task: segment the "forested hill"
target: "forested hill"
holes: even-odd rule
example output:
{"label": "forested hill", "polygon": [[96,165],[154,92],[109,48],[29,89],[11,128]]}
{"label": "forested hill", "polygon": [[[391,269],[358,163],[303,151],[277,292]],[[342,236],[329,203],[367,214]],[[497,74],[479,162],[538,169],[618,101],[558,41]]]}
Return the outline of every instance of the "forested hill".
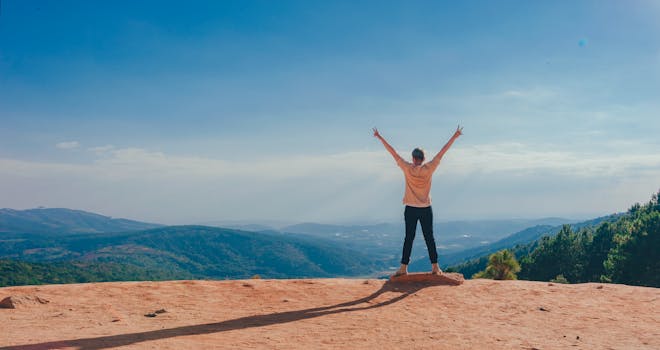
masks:
{"label": "forested hill", "polygon": [[[270,278],[351,276],[367,274],[373,271],[377,263],[370,257],[327,241],[201,226],[170,226],[143,231],[109,234],[92,234],[37,238],[0,240],[0,259],[6,259],[0,265],[3,269],[0,284],[8,285],[28,283],[49,283],[49,278],[40,278],[34,276],[68,276],[60,282],[76,282],[108,280],[170,279],[209,278],[217,279],[232,278],[248,278],[254,275]],[[82,274],[71,270],[78,268],[89,268],[89,273]],[[43,263],[57,263],[51,267]]]}
{"label": "forested hill", "polygon": [[[554,280],[572,283],[589,282],[607,282],[646,286],[660,287],[660,206],[658,193],[654,194],[648,203],[634,205],[614,222],[604,222],[597,226],[578,229],[565,225],[553,236],[546,236],[531,244],[517,246],[512,250],[520,262],[521,268],[518,278],[523,279],[545,281]],[[487,255],[451,269],[470,275],[485,268],[487,261]]]}
{"label": "forested hill", "polygon": [[660,287],[660,205],[659,201],[660,191],[647,203],[633,205],[626,214],[614,223],[604,223],[596,228],[574,231],[568,226],[564,227],[556,236],[543,239],[531,253],[521,258],[521,268],[520,278],[534,280],[548,280],[561,275],[567,280],[574,283],[581,282],[600,281],[636,285]]}
{"label": "forested hill", "polygon": [[[554,225],[541,224],[529,227],[494,242],[487,244],[455,252],[443,253],[440,257],[440,264],[447,266],[452,266],[463,263],[460,267],[464,269],[470,265],[470,273],[473,268],[480,268],[485,265],[489,254],[496,252],[502,249],[519,249],[513,247],[518,247],[528,249],[528,244],[532,244],[542,237],[556,234],[561,228],[562,224]],[[571,224],[571,227],[575,229],[586,227],[596,226],[603,222],[610,221],[615,221],[621,214],[610,215]],[[428,269],[429,262],[427,256],[412,262],[409,267],[412,271],[424,271]]]}
{"label": "forested hill", "polygon": [[84,211],[61,208],[45,208],[22,210],[6,209],[0,209],[0,238],[23,236],[33,234],[50,236],[79,233],[97,233],[144,230],[163,226],[156,224],[148,223],[125,219],[114,218]]}

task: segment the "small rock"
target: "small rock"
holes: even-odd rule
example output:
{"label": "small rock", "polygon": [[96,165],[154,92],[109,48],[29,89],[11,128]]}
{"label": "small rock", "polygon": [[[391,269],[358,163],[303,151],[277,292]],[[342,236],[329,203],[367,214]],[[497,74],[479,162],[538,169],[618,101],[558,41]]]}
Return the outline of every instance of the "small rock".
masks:
{"label": "small rock", "polygon": [[603,287],[604,286],[601,285],[597,286],[597,289],[603,289]]}
{"label": "small rock", "polygon": [[25,295],[23,296],[11,296],[7,297],[0,301],[0,308],[5,308],[14,309],[18,307],[33,304],[45,304],[49,303],[49,301],[40,297],[36,296],[31,296]]}
{"label": "small rock", "polygon": [[576,340],[579,340],[580,338],[580,336],[576,336]]}
{"label": "small rock", "polygon": [[539,310],[542,311],[549,312],[550,310],[546,308],[542,307],[539,307]]}
{"label": "small rock", "polygon": [[121,319],[114,319],[110,322],[117,322],[121,321]]}
{"label": "small rock", "polygon": [[548,283],[548,286],[554,286],[554,284],[552,283]]}
{"label": "small rock", "polygon": [[143,316],[147,317],[154,317],[158,316],[154,313],[148,313]]}
{"label": "small rock", "polygon": [[13,298],[11,297],[7,297],[0,301],[0,308],[3,308],[12,309],[16,308],[15,301],[11,299]]}
{"label": "small rock", "polygon": [[164,309],[160,309],[153,312],[156,314],[160,314],[168,312]]}

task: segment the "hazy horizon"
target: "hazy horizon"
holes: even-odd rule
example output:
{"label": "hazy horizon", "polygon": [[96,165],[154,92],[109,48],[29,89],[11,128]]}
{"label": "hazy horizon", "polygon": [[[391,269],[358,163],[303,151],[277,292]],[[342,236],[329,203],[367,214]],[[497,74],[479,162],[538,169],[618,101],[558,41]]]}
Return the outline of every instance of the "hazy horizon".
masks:
{"label": "hazy horizon", "polygon": [[[91,213],[107,216],[113,219],[124,219],[156,224],[171,225],[194,225],[217,226],[241,226],[260,225],[278,229],[288,226],[303,224],[336,225],[341,226],[364,226],[385,224],[390,225],[398,224],[403,225],[402,218],[391,221],[295,221],[258,219],[244,219],[240,220],[232,219],[217,219],[189,222],[182,221],[178,222],[167,221],[161,222],[145,220],[137,217],[121,217],[109,215],[101,212],[95,212],[78,208],[50,207],[39,206],[32,208],[13,208],[5,207],[0,210],[16,210],[21,211],[28,210],[53,209],[80,210]],[[600,215],[581,217],[583,216],[563,217],[552,216],[542,217],[511,217],[489,218],[460,218],[441,220],[435,220],[434,224],[461,222],[509,221],[534,221],[556,219],[567,220],[567,223],[585,221],[600,217],[619,213],[624,211],[622,211]]]}
{"label": "hazy horizon", "polygon": [[252,1],[248,2],[198,1],[87,2],[74,0],[51,2],[4,0],[0,14],[0,208],[66,207],[137,220],[169,224],[228,220],[338,223],[402,221],[403,177],[396,164],[370,132],[374,125],[406,160],[414,147],[422,146],[431,156],[443,146],[459,123],[464,126],[464,134],[447,153],[432,181],[435,221],[550,217],[589,218],[625,211],[636,202],[646,202],[660,187],[660,99],[660,3],[652,1],[555,1],[453,2],[435,1],[379,2]]}

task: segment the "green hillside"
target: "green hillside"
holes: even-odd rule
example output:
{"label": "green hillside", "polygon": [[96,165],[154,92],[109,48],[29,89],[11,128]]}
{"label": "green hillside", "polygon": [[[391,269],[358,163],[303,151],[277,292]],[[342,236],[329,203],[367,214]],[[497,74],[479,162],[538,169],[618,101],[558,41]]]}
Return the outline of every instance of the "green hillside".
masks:
{"label": "green hillside", "polygon": [[73,283],[120,281],[153,280],[167,280],[187,278],[193,278],[193,276],[170,272],[164,269],[148,269],[126,264],[108,263],[57,262],[45,263],[40,263],[19,261],[0,259],[0,287],[6,286]]}
{"label": "green hillside", "polygon": [[530,254],[522,257],[520,278],[534,280],[547,280],[561,275],[570,282],[574,283],[595,281],[660,287],[660,205],[659,201],[660,191],[647,203],[633,205],[623,217],[612,223],[604,223],[595,229],[585,229],[574,231],[566,225],[556,236],[544,238]]}
{"label": "green hillside", "polygon": [[[461,269],[463,272],[469,266],[470,270],[479,268],[475,272],[479,271],[484,269],[489,255],[503,249],[510,249],[518,246],[525,251],[529,248],[528,245],[532,244],[543,236],[550,236],[555,234],[560,230],[563,225],[550,225],[542,224],[529,227],[494,242],[488,244],[459,251],[441,254],[439,258],[440,264],[445,266],[449,265],[454,270]],[[610,222],[616,220],[621,214],[614,214],[571,224],[574,229],[594,226],[606,221]],[[409,269],[413,271],[424,271],[429,269],[429,258],[425,257],[411,262]]]}
{"label": "green hillside", "polygon": [[[200,226],[170,226],[143,231],[111,234],[91,234],[23,239],[0,240],[0,258],[27,263],[39,263],[52,262],[57,263],[55,271],[68,271],[72,264],[82,267],[88,266],[113,269],[121,265],[128,273],[121,274],[121,279],[142,279],[146,275],[168,278],[248,278],[256,274],[270,278],[350,276],[368,274],[377,269],[377,262],[358,252],[344,248],[330,242],[314,239]],[[100,271],[94,278],[108,279]],[[34,271],[43,271],[44,265],[38,265]],[[10,272],[2,270],[3,275]],[[26,273],[24,268],[18,272]]]}
{"label": "green hillside", "polygon": [[[660,287],[660,214],[659,193],[653,195],[649,203],[633,205],[625,214],[616,216],[614,221],[606,221],[594,226],[573,227],[565,224],[553,235],[543,237],[539,240],[528,244],[515,246],[511,249],[521,264],[521,272],[517,275],[519,279],[547,281],[561,277],[571,283],[592,282],[609,282],[647,286]],[[468,277],[485,268],[489,256],[486,255],[451,268],[452,271],[459,271]]]}

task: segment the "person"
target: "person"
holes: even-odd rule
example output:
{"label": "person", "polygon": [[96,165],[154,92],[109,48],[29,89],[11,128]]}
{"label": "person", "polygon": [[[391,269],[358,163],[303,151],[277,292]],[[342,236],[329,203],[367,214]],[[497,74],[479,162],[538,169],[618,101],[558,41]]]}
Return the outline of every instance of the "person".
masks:
{"label": "person", "polygon": [[420,222],[432,267],[432,273],[438,275],[443,273],[438,264],[438,255],[433,233],[433,216],[430,193],[432,176],[444,155],[449,149],[457,138],[462,135],[463,128],[459,125],[451,138],[435,156],[432,160],[424,164],[425,154],[421,148],[415,148],[412,152],[412,163],[405,161],[382,136],[377,128],[373,128],[374,136],[380,140],[386,149],[394,158],[397,164],[403,171],[405,178],[405,193],[403,199],[404,206],[405,237],[400,268],[395,272],[394,276],[406,275],[411,253],[413,241],[416,233],[417,222]]}

